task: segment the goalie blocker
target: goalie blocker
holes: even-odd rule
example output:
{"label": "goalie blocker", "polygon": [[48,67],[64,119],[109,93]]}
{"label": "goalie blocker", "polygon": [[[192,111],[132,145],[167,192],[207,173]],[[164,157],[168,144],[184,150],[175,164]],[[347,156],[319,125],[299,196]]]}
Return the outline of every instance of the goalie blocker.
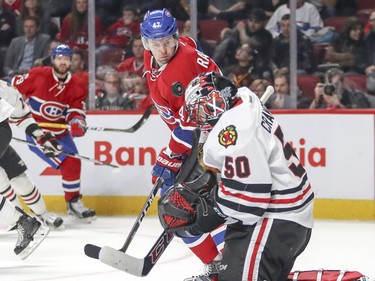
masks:
{"label": "goalie blocker", "polygon": [[162,196],[158,202],[158,211],[159,219],[164,229],[180,237],[185,238],[196,236],[212,231],[224,223],[225,223],[225,216],[216,212],[212,205],[211,196],[214,196],[215,190],[217,183],[215,176],[211,171],[202,171],[203,173],[191,182],[181,183],[177,183]]}

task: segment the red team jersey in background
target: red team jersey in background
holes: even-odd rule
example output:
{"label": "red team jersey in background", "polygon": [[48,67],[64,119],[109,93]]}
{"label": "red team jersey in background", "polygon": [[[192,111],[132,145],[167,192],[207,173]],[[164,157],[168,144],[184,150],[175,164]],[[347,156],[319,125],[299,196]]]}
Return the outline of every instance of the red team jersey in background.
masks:
{"label": "red team jersey in background", "polygon": [[[213,71],[220,72],[219,68],[211,58],[195,49],[193,40],[188,37],[180,37],[178,48],[174,56],[168,64],[158,69],[153,67],[154,62],[151,52],[146,50],[144,54],[145,72],[147,79],[150,92],[150,96],[163,120],[172,131],[179,127],[186,128],[191,131],[196,126],[192,124],[185,124],[181,119],[179,112],[184,103],[184,95],[178,97],[173,95],[171,91],[171,87],[174,82],[180,82],[185,89],[192,79],[193,79],[203,72]],[[187,154],[192,147],[182,139],[177,136],[172,134],[172,138],[170,140],[169,147],[174,153],[181,154]]]}
{"label": "red team jersey in background", "polygon": [[[28,74],[16,76],[12,79],[12,84],[28,99],[32,114],[36,122],[63,123],[67,123],[76,116],[85,116],[84,112],[86,95],[83,89],[79,83],[79,78],[72,76],[69,72],[67,79],[64,81],[60,81],[53,73],[52,67],[37,67],[30,70]],[[49,129],[58,135],[64,133],[65,129],[51,129]]]}

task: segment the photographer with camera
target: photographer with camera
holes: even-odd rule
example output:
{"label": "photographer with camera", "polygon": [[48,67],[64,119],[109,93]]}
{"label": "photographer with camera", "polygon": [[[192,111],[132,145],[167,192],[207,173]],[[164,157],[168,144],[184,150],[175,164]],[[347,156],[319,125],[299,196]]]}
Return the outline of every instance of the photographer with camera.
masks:
{"label": "photographer with camera", "polygon": [[335,92],[335,87],[333,84],[329,84],[317,83],[314,90],[315,95],[314,99],[310,105],[309,109],[326,109],[345,108],[345,107],[340,101],[340,100],[338,96]]}

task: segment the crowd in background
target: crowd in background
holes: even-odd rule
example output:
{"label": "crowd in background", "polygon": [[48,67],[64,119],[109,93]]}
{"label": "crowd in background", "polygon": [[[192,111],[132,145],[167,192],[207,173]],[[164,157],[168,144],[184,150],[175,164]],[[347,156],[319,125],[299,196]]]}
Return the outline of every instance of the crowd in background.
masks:
{"label": "crowd in background", "polygon": [[[365,0],[297,0],[296,20],[298,25],[297,32],[297,108],[375,108],[375,4]],[[292,108],[289,81],[289,69],[290,13],[288,0],[198,0],[198,33],[197,40],[203,52],[212,57],[226,76],[231,78],[237,86],[246,86],[261,97],[268,85],[273,85],[276,93],[268,102],[268,107],[272,109]],[[139,24],[147,10],[168,8],[177,20],[180,36],[190,36],[190,0],[95,0],[96,110],[132,110],[143,109],[150,105],[147,84],[143,77],[143,49]],[[88,86],[87,62],[88,58],[88,0],[0,0],[0,77],[8,79],[17,74],[27,73],[33,67],[51,65],[50,50],[61,42],[67,44],[74,50],[72,60],[72,73],[82,79],[82,84]]]}

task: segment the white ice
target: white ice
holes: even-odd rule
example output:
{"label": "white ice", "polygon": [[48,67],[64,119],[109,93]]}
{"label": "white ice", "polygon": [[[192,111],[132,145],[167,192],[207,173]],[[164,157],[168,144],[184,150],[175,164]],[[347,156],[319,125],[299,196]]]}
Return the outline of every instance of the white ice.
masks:
{"label": "white ice", "polygon": [[[0,229],[0,281],[43,281],[47,280],[60,281],[96,281],[100,280],[123,281],[149,280],[158,281],[181,281],[185,278],[200,272],[201,264],[179,239],[174,239],[148,276],[144,277],[136,277],[124,272],[115,269],[96,260],[85,256],[83,249],[85,244],[89,243],[101,246],[107,245],[117,249],[121,248],[135,220],[135,217],[99,217],[98,220],[89,225],[77,224],[66,218],[66,229],[62,231],[51,231],[50,234],[34,253],[25,260],[21,261],[13,252],[17,234]],[[302,270],[317,269],[342,269],[358,271],[372,278],[375,278],[375,223],[359,221],[336,221],[316,220],[311,241],[306,250],[296,261],[294,269]],[[137,257],[144,257],[162,230],[156,217],[145,218],[127,252]]]}

